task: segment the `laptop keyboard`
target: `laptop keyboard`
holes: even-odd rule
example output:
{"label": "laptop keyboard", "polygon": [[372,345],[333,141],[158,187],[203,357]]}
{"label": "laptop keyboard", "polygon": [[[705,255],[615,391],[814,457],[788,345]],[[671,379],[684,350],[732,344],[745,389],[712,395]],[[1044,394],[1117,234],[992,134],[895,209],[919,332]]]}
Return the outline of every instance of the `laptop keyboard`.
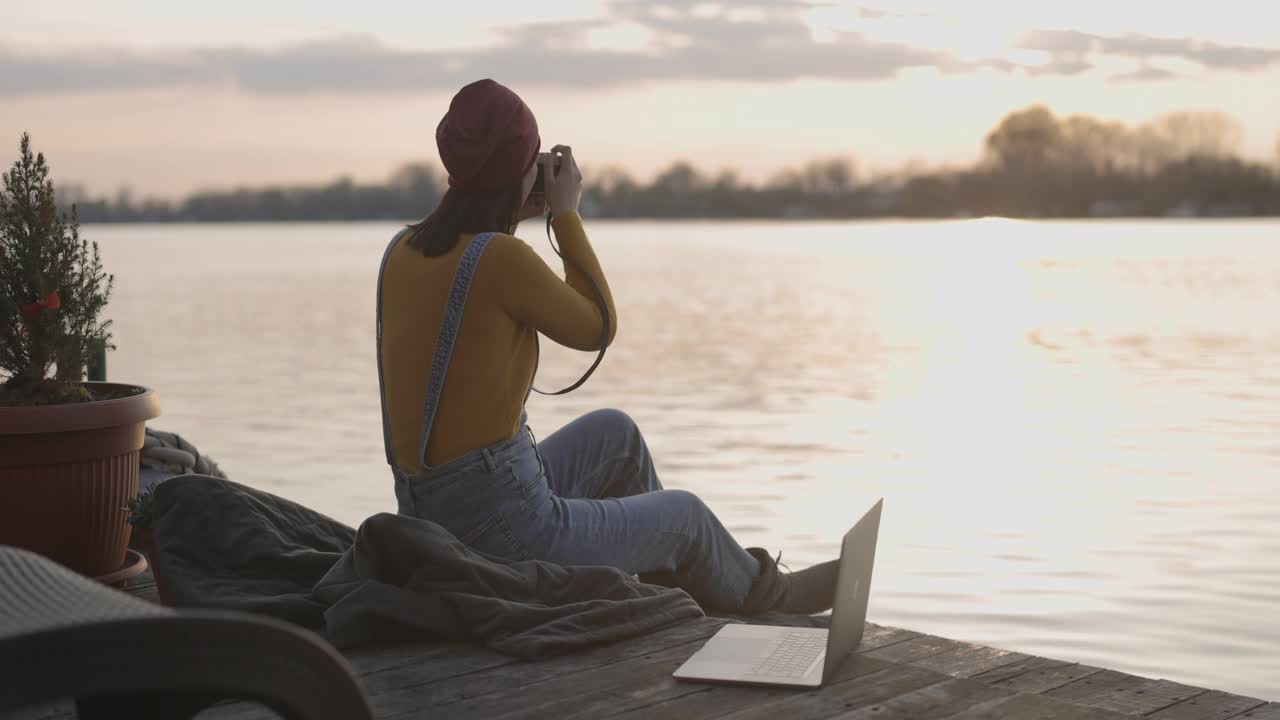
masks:
{"label": "laptop keyboard", "polygon": [[790,632],[783,636],[781,643],[775,647],[772,653],[759,661],[752,668],[752,674],[786,677],[802,677],[815,660],[826,648],[826,635],[809,632]]}

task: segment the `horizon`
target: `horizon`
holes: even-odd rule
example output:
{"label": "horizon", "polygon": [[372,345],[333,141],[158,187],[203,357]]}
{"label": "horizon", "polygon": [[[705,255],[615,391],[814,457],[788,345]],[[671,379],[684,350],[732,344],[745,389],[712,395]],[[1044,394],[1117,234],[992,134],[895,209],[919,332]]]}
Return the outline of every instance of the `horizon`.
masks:
{"label": "horizon", "polygon": [[619,167],[643,182],[680,160],[711,173],[730,167],[751,183],[819,158],[852,158],[863,175],[972,164],[982,156],[982,137],[1008,113],[1041,103],[1060,116],[1081,114],[1133,126],[1174,111],[1221,111],[1240,122],[1239,156],[1274,166],[1280,122],[1280,43],[1242,1],[1195,8],[1137,7],[1085,1],[1062,7],[1006,8],[995,2],[979,2],[958,13],[937,0],[822,4],[793,0],[763,0],[732,4],[680,2],[651,5],[635,0],[578,0],[547,8],[493,1],[452,8],[446,24],[428,8],[373,3],[357,8],[230,2],[211,8],[177,7],[141,0],[103,7],[81,0],[52,6],[23,5],[0,32],[0,61],[13,70],[0,77],[0,139],[14,146],[24,130],[55,167],[55,181],[101,196],[127,186],[135,196],[175,199],[201,189],[312,184],[346,176],[359,183],[382,181],[406,162],[438,163],[432,132],[455,90],[470,80],[489,76],[515,89],[537,114],[545,146],[569,143],[585,168]]}
{"label": "horizon", "polygon": [[[979,149],[968,162],[924,163],[913,159],[895,167],[868,168],[854,155],[823,155],[797,159],[791,164],[777,167],[752,175],[730,165],[713,166],[699,163],[694,157],[675,157],[644,175],[639,175],[615,163],[583,164],[584,182],[588,187],[610,175],[621,175],[642,185],[651,183],[664,174],[681,167],[688,167],[706,181],[727,175],[743,186],[762,188],[787,176],[820,164],[839,163],[849,169],[851,185],[868,185],[900,183],[906,178],[939,172],[968,170],[983,163],[987,137],[996,130],[997,123],[975,143]],[[340,169],[306,179],[278,182],[232,181],[224,185],[197,185],[182,193],[135,195],[132,187],[123,184],[113,188],[90,188],[74,181],[57,182],[60,193],[67,193],[75,199],[112,199],[125,192],[135,201],[153,200],[175,202],[200,194],[248,191],[315,189],[349,181],[356,185],[373,186],[393,183],[397,174],[407,170],[427,168],[440,183],[445,181],[448,174],[437,156],[406,160],[378,175],[356,178],[353,173]],[[1280,174],[1280,136],[1277,140],[1274,158],[1252,158],[1236,150],[1239,125],[1234,117],[1220,115],[1216,118],[1230,122],[1207,132],[1200,127],[1201,136],[1214,135],[1209,144],[1223,142],[1222,154],[1271,168]],[[1135,126],[1123,126],[1126,131],[1133,132],[1150,126],[1160,119],[1180,115],[1214,115],[1192,111],[1182,113],[1175,111]],[[1031,107],[1010,109],[1001,119],[1035,109]],[[1085,118],[1109,124],[1108,118],[1095,118],[1085,115],[1073,115],[1069,118]],[[1194,140],[1195,130],[1188,129],[1179,140]],[[1065,121],[1070,117],[1055,114],[1056,120]],[[41,153],[34,137],[32,149]]]}

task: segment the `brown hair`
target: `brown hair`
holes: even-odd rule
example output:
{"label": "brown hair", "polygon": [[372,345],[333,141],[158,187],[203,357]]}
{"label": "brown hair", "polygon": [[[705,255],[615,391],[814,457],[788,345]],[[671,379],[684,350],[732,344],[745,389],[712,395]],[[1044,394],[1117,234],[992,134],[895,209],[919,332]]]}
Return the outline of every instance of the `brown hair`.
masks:
{"label": "brown hair", "polygon": [[491,232],[513,233],[517,223],[517,214],[523,202],[521,195],[522,184],[498,190],[465,190],[451,186],[445,193],[436,209],[421,222],[410,225],[409,246],[429,257],[437,257],[448,253],[455,247],[461,234]]}

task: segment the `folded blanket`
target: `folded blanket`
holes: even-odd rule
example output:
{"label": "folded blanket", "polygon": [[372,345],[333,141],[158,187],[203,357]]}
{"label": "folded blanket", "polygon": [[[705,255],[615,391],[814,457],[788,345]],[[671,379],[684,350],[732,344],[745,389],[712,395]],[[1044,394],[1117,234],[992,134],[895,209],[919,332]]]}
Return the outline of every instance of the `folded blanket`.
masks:
{"label": "folded blanket", "polygon": [[145,427],[144,445],[140,453],[140,464],[142,469],[165,473],[170,476],[192,473],[223,478],[227,477],[212,459],[204,455],[183,437],[175,433],[166,432]]}
{"label": "folded blanket", "polygon": [[540,658],[640,635],[704,613],[683,590],[646,584],[613,567],[565,567],[538,560],[511,562],[482,554],[464,545],[442,527],[428,521],[387,513],[374,514],[356,531],[321,514],[274,495],[219,478],[185,474],[159,483],[154,492],[155,563],[176,605],[262,612],[322,631],[338,647],[350,647],[379,640],[421,638],[476,641],[501,652],[524,658]]}

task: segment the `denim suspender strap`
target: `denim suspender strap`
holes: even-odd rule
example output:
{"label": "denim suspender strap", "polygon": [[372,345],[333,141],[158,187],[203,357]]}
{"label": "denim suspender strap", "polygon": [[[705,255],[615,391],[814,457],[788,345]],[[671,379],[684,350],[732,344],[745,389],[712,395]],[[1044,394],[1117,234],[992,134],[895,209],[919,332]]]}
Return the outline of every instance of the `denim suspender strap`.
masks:
{"label": "denim suspender strap", "polygon": [[376,314],[376,352],[384,446],[387,463],[394,468],[396,468],[390,432],[383,367],[381,343],[382,339],[382,282],[387,261],[392,250],[408,229],[407,227],[398,232],[387,246],[380,264],[377,283]]}
{"label": "denim suspender strap", "polygon": [[465,250],[456,269],[436,344],[426,390],[419,442],[419,456],[423,470],[427,468],[427,447],[443,387],[470,287],[482,255],[494,233],[490,232],[476,235]]}

